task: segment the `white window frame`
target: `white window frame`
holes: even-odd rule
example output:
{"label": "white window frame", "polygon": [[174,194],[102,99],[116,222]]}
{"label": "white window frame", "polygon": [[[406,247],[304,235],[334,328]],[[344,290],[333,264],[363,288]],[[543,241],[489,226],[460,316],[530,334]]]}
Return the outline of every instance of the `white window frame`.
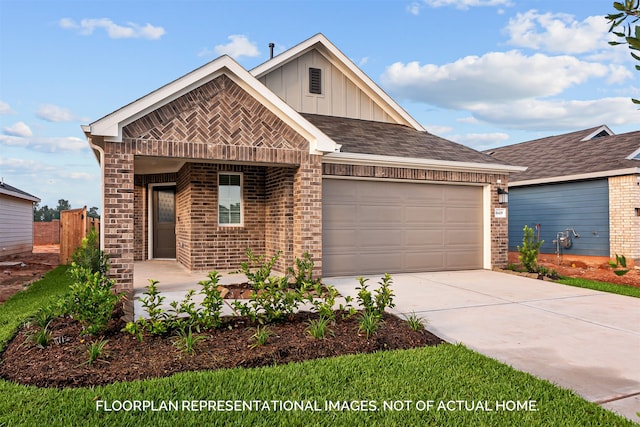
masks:
{"label": "white window frame", "polygon": [[[218,226],[221,227],[240,227],[244,226],[244,180],[243,173],[239,172],[226,172],[222,171],[217,173],[216,181],[218,198],[216,206],[216,211]],[[235,176],[240,176],[240,223],[221,223],[220,220],[220,208],[219,210],[220,202],[220,176],[224,175]]]}

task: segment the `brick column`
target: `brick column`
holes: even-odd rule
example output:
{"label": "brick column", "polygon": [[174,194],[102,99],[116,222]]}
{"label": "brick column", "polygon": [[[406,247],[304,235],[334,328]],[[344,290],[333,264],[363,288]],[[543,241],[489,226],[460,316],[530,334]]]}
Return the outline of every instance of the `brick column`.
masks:
{"label": "brick column", "polygon": [[105,253],[109,256],[110,264],[109,274],[116,282],[115,291],[132,291],[133,287],[134,237],[134,168],[133,163],[134,157],[127,143],[106,143],[105,147],[104,182],[104,196],[103,219],[105,223],[104,247]]}
{"label": "brick column", "polygon": [[630,266],[632,259],[635,266],[640,265],[640,213],[636,210],[640,209],[640,187],[638,184],[638,175],[626,175],[626,176],[609,177],[609,207],[610,257],[614,258],[616,254],[625,256]]}
{"label": "brick column", "polygon": [[[491,183],[490,190],[490,195],[491,203],[489,215],[490,215],[491,254],[491,267],[505,268],[508,263],[508,245],[509,241],[508,232],[508,215],[504,218],[495,218],[495,208],[508,208],[508,204],[500,204],[498,201],[498,195],[497,191],[498,187],[507,190],[508,177],[504,175],[489,177]],[[500,179],[500,185],[496,182]]]}
{"label": "brick column", "polygon": [[314,262],[314,274],[318,276],[322,275],[322,168],[321,155],[304,154],[300,165],[294,174],[293,185],[293,256],[300,258],[304,252],[309,252]]}

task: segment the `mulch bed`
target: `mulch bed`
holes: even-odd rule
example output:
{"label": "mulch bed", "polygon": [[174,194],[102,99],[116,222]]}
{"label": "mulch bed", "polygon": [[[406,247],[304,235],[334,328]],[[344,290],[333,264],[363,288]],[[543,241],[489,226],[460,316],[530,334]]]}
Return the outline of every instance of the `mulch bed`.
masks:
{"label": "mulch bed", "polygon": [[322,339],[314,339],[305,330],[308,321],[317,317],[315,313],[299,312],[290,321],[268,325],[271,333],[266,345],[250,348],[257,328],[245,318],[225,318],[223,326],[216,330],[201,333],[206,337],[195,345],[195,354],[190,355],[173,345],[174,336],[162,337],[145,335],[143,342],[139,342],[134,335],[121,331],[125,322],[114,317],[104,338],[108,340],[102,356],[92,365],[88,364],[87,344],[92,338],[80,336],[81,326],[69,317],[54,319],[49,327],[53,335],[53,342],[45,348],[37,347],[28,337],[37,329],[29,324],[20,329],[15,338],[8,344],[0,362],[0,377],[14,382],[44,387],[79,387],[109,384],[118,381],[127,381],[168,376],[178,372],[208,370],[238,367],[252,368],[355,353],[369,353],[381,350],[404,349],[441,344],[445,341],[425,330],[414,332],[403,319],[385,313],[383,326],[368,339],[358,333],[357,315],[347,320],[340,320],[330,328],[335,335]]}

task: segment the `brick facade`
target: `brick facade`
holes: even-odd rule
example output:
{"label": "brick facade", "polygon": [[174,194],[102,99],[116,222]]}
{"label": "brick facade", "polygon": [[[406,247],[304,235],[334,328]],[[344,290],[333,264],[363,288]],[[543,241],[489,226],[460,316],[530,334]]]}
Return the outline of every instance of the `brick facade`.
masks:
{"label": "brick facade", "polygon": [[632,260],[636,266],[640,265],[640,183],[639,179],[640,175],[627,175],[625,176],[610,177],[608,180],[609,186],[609,216],[610,238],[610,256],[614,258],[616,254],[623,255],[630,261]]}
{"label": "brick facade", "polygon": [[[116,279],[118,290],[131,290],[133,285],[133,261],[148,259],[148,201],[150,184],[172,182],[176,183],[176,259],[191,270],[236,269],[245,258],[245,251],[248,246],[257,254],[271,256],[281,251],[281,257],[275,269],[283,272],[305,249],[311,252],[321,269],[321,191],[320,160],[318,156],[309,156],[309,142],[292,129],[227,77],[223,75],[124,127],[122,142],[105,143],[104,181],[105,201],[103,216],[105,223],[105,251],[111,258],[111,275]],[[217,175],[219,171],[239,172],[243,178],[243,226],[219,226],[217,214]],[[186,161],[180,170],[150,175],[134,175],[134,156],[180,158]],[[306,198],[312,202],[294,203],[296,195]]]}
{"label": "brick facade", "polygon": [[367,178],[422,181],[468,183],[489,185],[489,189],[491,196],[490,209],[491,267],[505,267],[508,262],[508,218],[497,218],[493,215],[494,209],[508,207],[498,203],[497,187],[507,188],[508,175],[486,173],[447,171],[390,167],[335,164],[323,164],[323,175],[344,176],[349,176]]}
{"label": "brick facade", "polygon": [[[227,77],[223,75],[124,126],[122,142],[105,142],[103,219],[105,226],[104,247],[111,260],[111,274],[117,281],[117,289],[131,291],[133,284],[133,262],[149,259],[149,197],[152,184],[176,183],[176,259],[189,270],[237,269],[244,259],[247,246],[259,255],[271,256],[281,253],[274,270],[283,272],[306,251],[312,255],[317,276],[322,272],[322,175],[332,175],[481,184],[489,187],[491,195],[491,262],[494,267],[507,265],[507,218],[495,218],[492,213],[498,205],[497,180],[506,189],[507,175],[388,167],[323,164],[321,155],[310,154],[308,141]],[[219,226],[218,221],[218,175],[222,171],[242,174],[243,226]],[[134,170],[136,157],[181,159],[179,170],[167,170],[163,173],[147,174]]]}

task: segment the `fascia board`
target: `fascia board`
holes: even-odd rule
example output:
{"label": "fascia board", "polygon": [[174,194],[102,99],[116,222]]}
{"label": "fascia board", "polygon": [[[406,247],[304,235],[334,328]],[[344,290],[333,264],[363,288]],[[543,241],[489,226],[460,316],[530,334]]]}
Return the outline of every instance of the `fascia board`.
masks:
{"label": "fascia board", "polygon": [[604,171],[582,174],[578,174],[543,178],[519,181],[513,181],[508,184],[509,187],[514,187],[563,182],[568,181],[574,181],[599,178],[603,178],[613,176],[640,174],[640,168],[627,168],[621,169]]}
{"label": "fascia board", "polygon": [[20,193],[14,192],[2,187],[0,187],[0,194],[2,194],[17,198],[34,202],[39,202],[42,201],[38,198],[34,196],[27,195]]}
{"label": "fascia board", "polygon": [[591,139],[596,135],[602,132],[603,131],[605,131],[611,136],[616,134],[606,125],[603,125],[597,129],[593,132],[582,139],[581,141],[587,141]]}
{"label": "fascia board", "polygon": [[509,173],[526,171],[526,167],[497,164],[466,162],[449,161],[430,159],[411,158],[392,156],[385,156],[355,153],[347,153],[342,152],[323,155],[323,163],[338,164],[356,164],[360,165],[411,168],[421,169],[444,170],[505,174]]}
{"label": "fascia board", "polygon": [[299,44],[255,68],[249,72],[257,78],[261,78],[266,74],[295,58],[305,53],[319,43],[328,53],[328,57],[322,50],[318,50],[346,75],[350,75],[354,77],[364,85],[362,86],[358,85],[362,89],[370,96],[375,99],[376,98],[387,104],[388,108],[383,109],[398,121],[403,122],[419,131],[426,131],[426,129],[410,115],[342,52],[322,34],[318,34]]}

